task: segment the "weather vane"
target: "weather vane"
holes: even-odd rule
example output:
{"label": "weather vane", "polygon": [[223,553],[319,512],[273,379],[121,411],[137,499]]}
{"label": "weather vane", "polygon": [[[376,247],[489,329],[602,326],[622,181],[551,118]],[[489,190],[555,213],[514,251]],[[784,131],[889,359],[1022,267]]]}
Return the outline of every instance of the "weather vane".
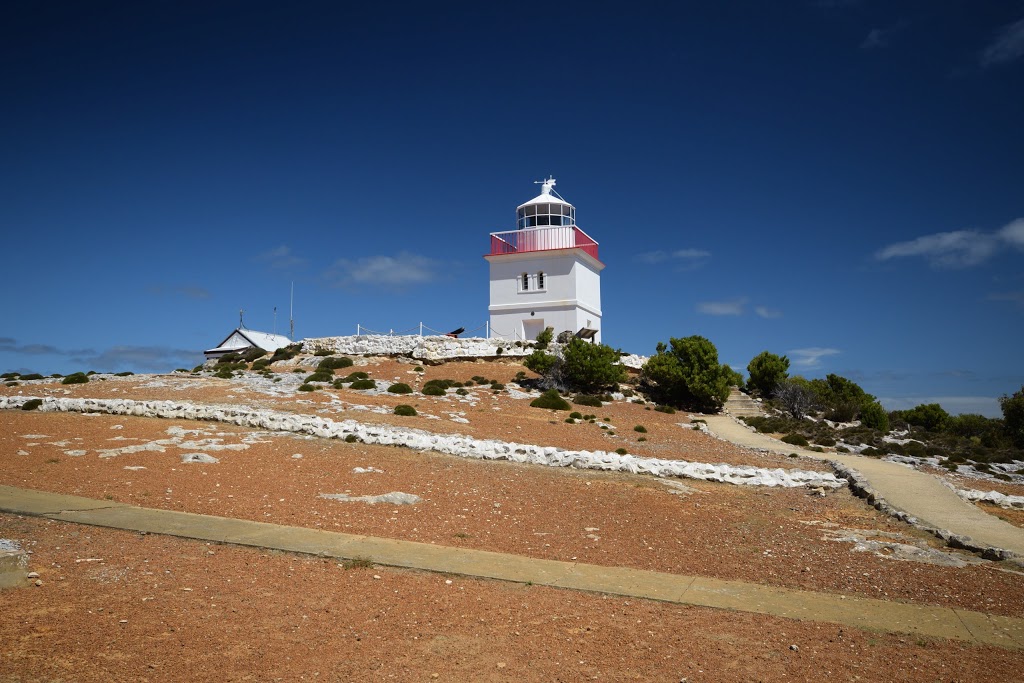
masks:
{"label": "weather vane", "polygon": [[551,194],[551,192],[556,183],[556,180],[550,174],[548,178],[540,181],[534,181],[534,184],[542,184],[542,194]]}

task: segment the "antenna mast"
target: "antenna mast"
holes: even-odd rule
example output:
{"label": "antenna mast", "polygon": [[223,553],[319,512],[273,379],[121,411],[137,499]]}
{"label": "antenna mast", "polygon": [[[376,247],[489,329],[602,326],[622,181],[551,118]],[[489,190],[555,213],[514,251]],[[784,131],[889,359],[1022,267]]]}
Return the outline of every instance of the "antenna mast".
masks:
{"label": "antenna mast", "polygon": [[274,306],[273,311],[273,333],[276,337],[276,324],[277,308],[278,307]]}
{"label": "antenna mast", "polygon": [[290,333],[289,338],[294,342],[294,321],[293,317],[294,297],[294,281],[291,284],[290,311]]}

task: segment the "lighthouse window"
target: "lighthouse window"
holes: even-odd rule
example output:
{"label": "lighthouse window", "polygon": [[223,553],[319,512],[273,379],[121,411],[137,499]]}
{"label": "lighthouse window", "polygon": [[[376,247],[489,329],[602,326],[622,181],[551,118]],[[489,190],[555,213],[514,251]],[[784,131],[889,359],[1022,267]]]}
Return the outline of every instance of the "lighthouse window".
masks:
{"label": "lighthouse window", "polygon": [[537,279],[537,285],[538,289],[545,289],[545,274],[542,272],[538,272]]}
{"label": "lighthouse window", "polygon": [[522,291],[529,291],[529,277],[528,273],[522,273],[521,279],[522,285]]}

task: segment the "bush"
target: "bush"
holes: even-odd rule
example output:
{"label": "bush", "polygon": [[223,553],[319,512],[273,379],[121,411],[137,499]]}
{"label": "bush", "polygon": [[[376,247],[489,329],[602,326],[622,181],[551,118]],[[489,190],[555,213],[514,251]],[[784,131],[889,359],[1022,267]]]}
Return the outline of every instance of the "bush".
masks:
{"label": "bush", "polygon": [[416,410],[413,406],[402,404],[404,405],[399,405],[394,408],[394,414],[401,416],[415,416],[418,414]]}
{"label": "bush", "polygon": [[44,375],[37,373],[28,373],[30,374],[20,375],[19,379],[23,381],[44,379]]}
{"label": "bush", "polygon": [[21,410],[28,411],[32,411],[38,409],[43,403],[42,399],[32,399],[27,401],[22,405]]}
{"label": "bush", "polygon": [[240,360],[241,360],[247,363],[251,363],[267,355],[267,351],[258,347],[252,347],[240,354]]}
{"label": "bush", "polygon": [[614,452],[620,455],[626,455],[628,452],[626,448],[619,447]]}
{"label": "bush", "polygon": [[540,375],[545,376],[551,371],[557,360],[555,356],[547,354],[540,350],[535,350],[532,354],[524,358],[523,363],[528,369]]}
{"label": "bush", "polygon": [[729,395],[729,377],[718,361],[717,349],[710,341],[701,336],[696,335],[680,339],[670,338],[671,349],[663,343],[657,345],[657,354],[648,361],[642,372],[643,381],[648,385],[649,391],[659,402],[679,406],[685,406],[701,411],[718,412]]}
{"label": "bush", "polygon": [[328,383],[334,381],[334,375],[329,371],[323,371],[319,370],[303,379],[305,383],[314,382],[323,382]]}
{"label": "bush", "polygon": [[824,436],[822,437],[818,437],[814,439],[815,443],[821,446],[830,447],[836,445],[836,440],[831,437]]}
{"label": "bush", "polygon": [[89,382],[89,377],[84,373],[78,372],[69,375],[64,378],[61,383],[65,385],[78,384],[83,384]]}
{"label": "bush", "polygon": [[326,357],[318,365],[318,369],[331,371],[332,370],[350,367],[354,364],[351,358],[345,357]]}
{"label": "bush", "polygon": [[495,381],[490,386],[491,389],[495,391],[500,391],[505,389],[505,385],[499,382]]}
{"label": "bush", "polygon": [[282,360],[288,360],[292,359],[301,352],[301,343],[296,343],[277,349],[271,358],[271,362],[274,362]]}
{"label": "bush", "polygon": [[241,354],[234,352],[230,352],[218,357],[217,364],[233,363],[238,361],[242,358]]}
{"label": "bush", "polygon": [[368,379],[360,379],[352,382],[349,387],[351,389],[360,390],[375,389],[376,385],[375,381]]}
{"label": "bush", "polygon": [[269,368],[272,362],[271,359],[263,359],[255,360],[250,368],[254,371],[261,371]]}
{"label": "bush", "polygon": [[390,393],[399,394],[409,394],[413,392],[412,388],[408,384],[404,383],[395,383],[388,387],[387,391]]}
{"label": "bush", "polygon": [[352,434],[347,434],[344,440],[347,443],[356,443],[362,441],[356,435]]}
{"label": "bush", "polygon": [[469,393],[466,389],[462,388],[458,388],[455,393],[461,396],[465,396],[469,394]]}
{"label": "bush", "polygon": [[487,378],[478,375],[472,377],[471,380],[477,384],[488,384],[491,382]]}
{"label": "bush", "polygon": [[414,366],[413,371],[420,373],[424,373],[425,369],[421,366]]}
{"label": "bush", "polygon": [[369,374],[365,372],[361,371],[351,372],[347,377],[338,380],[344,382],[353,382],[359,380],[364,380],[369,379]]}
{"label": "bush", "polygon": [[[115,376],[122,377],[128,376],[132,376],[135,374],[130,371],[124,371],[116,373],[115,372]],[[183,369],[178,369],[174,372],[187,372],[187,370]]]}
{"label": "bush", "polygon": [[314,356],[318,357],[329,356],[333,353],[329,350],[325,349],[319,349],[314,352]]}
{"label": "bush", "polygon": [[668,414],[674,414],[677,412],[675,408],[665,405],[656,405],[653,410],[657,412]]}
{"label": "bush", "polygon": [[1024,448],[1024,385],[1020,390],[1009,396],[1005,395],[1000,397],[999,401],[1003,416],[1003,422],[1006,435],[1017,448]]}
{"label": "bush", "polygon": [[583,419],[583,415],[580,413],[576,411],[570,413],[569,417],[573,419]]}
{"label": "bush", "polygon": [[569,410],[571,405],[562,398],[556,389],[550,389],[534,400],[530,403],[531,407],[556,410]]}
{"label": "bush", "polygon": [[788,377],[788,371],[790,364],[788,357],[774,354],[767,351],[763,351],[751,360],[747,367],[749,375],[747,386],[749,390],[761,396],[766,397],[772,396],[777,386]]}
{"label": "bush", "polygon": [[648,430],[642,425],[637,425],[634,427],[634,431],[637,432],[643,433],[647,433]]}
{"label": "bush", "polygon": [[572,399],[574,404],[592,407],[597,407],[599,408],[603,406],[601,399],[597,396],[585,394],[578,394]]}
{"label": "bush", "polygon": [[317,390],[316,386],[310,384],[304,383],[298,387],[298,391],[311,392]]}
{"label": "bush", "polygon": [[944,430],[950,422],[951,416],[939,403],[919,405],[911,409],[902,411],[894,411],[900,419],[910,425],[921,427],[930,432],[939,432]]}
{"label": "bush", "polygon": [[447,393],[445,389],[440,386],[436,385],[425,385],[422,389],[422,394],[429,396],[443,396]]}
{"label": "bush", "polygon": [[807,438],[800,434],[791,433],[782,437],[781,440],[786,443],[803,447],[810,446]]}
{"label": "bush", "polygon": [[563,348],[560,369],[561,379],[567,387],[579,391],[594,392],[626,380],[626,371],[619,363],[620,351],[603,344],[594,344],[575,337]]}
{"label": "bush", "polygon": [[884,432],[889,432],[889,419],[888,412],[877,401],[873,401],[862,406],[860,412],[860,418],[863,425]]}
{"label": "bush", "polygon": [[546,349],[553,339],[553,327],[547,327],[537,335],[535,342],[535,348],[540,349]]}

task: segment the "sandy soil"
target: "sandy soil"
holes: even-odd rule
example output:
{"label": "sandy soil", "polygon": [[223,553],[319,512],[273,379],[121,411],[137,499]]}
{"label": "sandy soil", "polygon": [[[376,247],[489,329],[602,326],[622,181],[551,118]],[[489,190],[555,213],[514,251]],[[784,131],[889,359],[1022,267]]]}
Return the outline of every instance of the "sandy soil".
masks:
{"label": "sandy soil", "polygon": [[0,591],[0,681],[372,681],[775,681],[779,680],[1008,681],[1016,678],[1024,657],[1018,652],[951,642],[877,634],[826,623],[801,622],[754,615],[376,567],[346,570],[333,561],[0,515],[0,535],[31,543],[32,567],[41,574],[43,586]]}
{"label": "sandy soil", "polygon": [[[43,587],[0,592],[0,680],[436,680],[608,680],[818,680],[827,674],[846,680],[1012,680],[1024,660],[1022,653],[871,634],[842,627],[379,568],[346,570],[323,560],[1,516],[0,537],[17,539],[33,551],[32,568],[42,573]],[[263,433],[221,424],[123,417],[0,411],[0,483],[148,506],[611,566],[624,566],[1024,616],[1024,582],[1019,572],[943,547],[935,539],[882,515],[843,489],[822,495],[803,489],[769,489],[616,474],[483,461],[311,437]],[[631,452],[698,461],[809,468],[815,461],[763,455],[731,446],[686,427],[687,418],[620,404],[578,410],[611,418],[617,438],[593,424],[565,424],[564,418],[505,395],[480,392],[476,406],[428,397],[371,396],[346,390],[273,396],[230,380],[130,377],[67,387],[54,383],[0,389],[9,393],[237,403],[550,445],[594,449],[628,443]],[[425,377],[512,379],[518,363],[464,363],[426,368]],[[376,495],[395,491],[416,494],[422,501],[408,507],[327,500],[319,494]],[[933,559],[969,564],[950,566],[900,560],[892,542],[934,549]],[[403,418],[362,408],[412,402],[442,419]],[[363,366],[377,378],[417,380],[410,365],[386,361]],[[199,451],[220,459],[212,464],[182,463],[182,455]],[[852,536],[883,543],[883,548],[835,539]],[[638,442],[634,424],[644,424],[648,442]],[[470,424],[450,421],[454,412]]]}

